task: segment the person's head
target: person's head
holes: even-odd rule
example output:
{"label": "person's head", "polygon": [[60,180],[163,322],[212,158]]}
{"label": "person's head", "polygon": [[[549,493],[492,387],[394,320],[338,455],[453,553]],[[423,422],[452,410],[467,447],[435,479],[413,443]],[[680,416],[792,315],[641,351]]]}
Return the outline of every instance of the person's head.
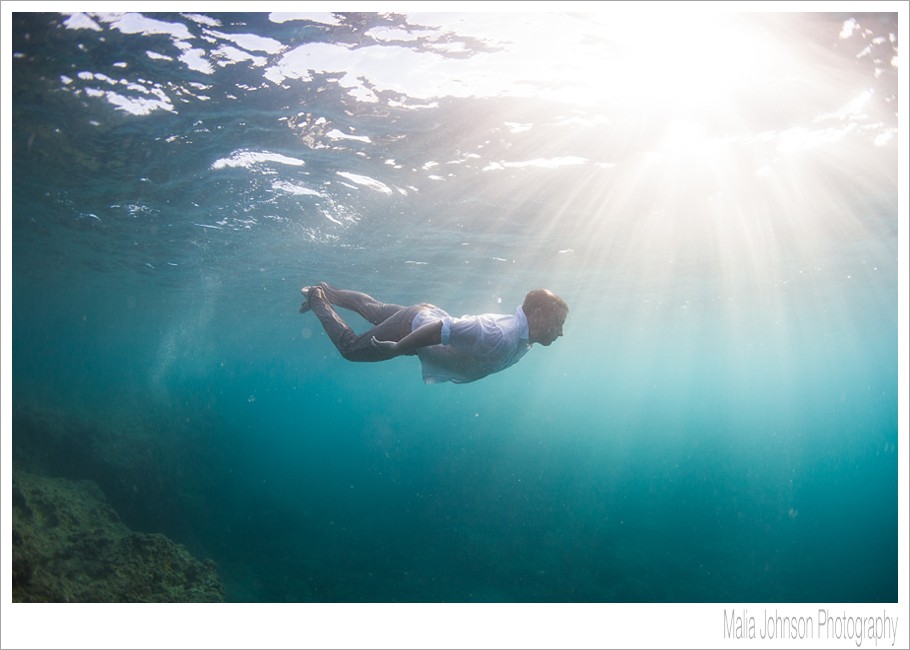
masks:
{"label": "person's head", "polygon": [[534,289],[527,294],[522,305],[522,309],[528,321],[529,331],[529,342],[538,343],[547,346],[563,334],[562,327],[568,314],[569,309],[567,303],[557,295],[546,289]]}

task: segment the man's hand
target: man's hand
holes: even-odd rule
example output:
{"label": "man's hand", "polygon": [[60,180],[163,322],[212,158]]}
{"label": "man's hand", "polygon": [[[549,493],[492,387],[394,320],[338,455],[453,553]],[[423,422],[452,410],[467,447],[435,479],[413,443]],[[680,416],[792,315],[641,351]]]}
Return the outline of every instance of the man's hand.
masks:
{"label": "man's hand", "polygon": [[371,345],[376,348],[382,349],[388,353],[393,354],[397,353],[398,343],[393,341],[380,341],[375,337],[371,337]]}
{"label": "man's hand", "polygon": [[373,347],[382,349],[392,356],[397,356],[413,354],[416,350],[441,343],[442,320],[436,320],[421,326],[416,330],[414,330],[398,342],[388,341],[379,341],[375,336],[371,337],[371,343]]}

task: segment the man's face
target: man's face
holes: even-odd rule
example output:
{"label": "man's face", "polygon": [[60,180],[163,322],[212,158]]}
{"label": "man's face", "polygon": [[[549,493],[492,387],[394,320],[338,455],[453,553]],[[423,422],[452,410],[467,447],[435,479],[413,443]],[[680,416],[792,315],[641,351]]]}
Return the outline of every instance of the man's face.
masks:
{"label": "man's face", "polygon": [[531,332],[534,342],[540,343],[541,345],[548,346],[558,338],[563,335],[563,326],[567,316],[567,311],[560,309],[556,309],[548,313],[542,314],[532,328],[534,332]]}

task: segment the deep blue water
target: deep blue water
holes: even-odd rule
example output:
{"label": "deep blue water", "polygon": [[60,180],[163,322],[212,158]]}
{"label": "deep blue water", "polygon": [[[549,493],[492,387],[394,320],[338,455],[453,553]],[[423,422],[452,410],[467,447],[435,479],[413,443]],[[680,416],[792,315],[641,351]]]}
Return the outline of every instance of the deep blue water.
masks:
{"label": "deep blue water", "polygon": [[[41,439],[41,423],[84,433],[86,445],[25,453],[55,474],[97,480],[127,525],[164,534],[217,563],[229,600],[276,602],[896,602],[898,593],[897,22],[896,15],[760,14],[660,23],[655,16],[528,14],[327,14],[292,20],[266,14],[18,14],[13,15],[12,351],[14,452]],[[423,385],[415,358],[355,365],[341,359],[311,314],[299,315],[300,287],[320,280],[403,304],[430,301],[454,313],[513,312],[529,288],[549,287],[570,303],[564,337],[547,349],[536,345],[518,365],[469,385]]]}

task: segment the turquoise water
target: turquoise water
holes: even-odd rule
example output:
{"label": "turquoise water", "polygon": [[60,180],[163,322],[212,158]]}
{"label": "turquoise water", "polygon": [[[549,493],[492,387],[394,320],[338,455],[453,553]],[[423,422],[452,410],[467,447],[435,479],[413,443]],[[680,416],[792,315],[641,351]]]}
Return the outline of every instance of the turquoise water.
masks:
{"label": "turquoise water", "polygon": [[[266,14],[24,14],[13,15],[12,357],[14,463],[37,462],[50,474],[95,480],[131,529],[160,532],[217,563],[229,601],[293,602],[896,602],[898,586],[897,326],[897,20],[895,15],[763,14],[672,20],[621,14],[327,14],[292,17]],[[550,287],[571,305],[564,337],[548,348],[536,346],[515,366],[473,384],[424,386],[416,358],[355,365],[341,359],[311,314],[299,315],[300,287],[321,281],[405,304],[430,301],[453,313],[512,312],[530,288]]]}

